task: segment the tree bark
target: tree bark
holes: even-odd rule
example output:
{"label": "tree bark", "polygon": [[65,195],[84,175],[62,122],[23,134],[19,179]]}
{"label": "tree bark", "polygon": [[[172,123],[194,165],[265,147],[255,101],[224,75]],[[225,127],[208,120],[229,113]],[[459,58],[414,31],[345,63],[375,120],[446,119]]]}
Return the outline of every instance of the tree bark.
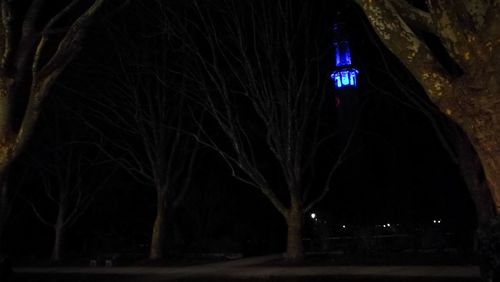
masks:
{"label": "tree bark", "polygon": [[157,211],[152,233],[150,252],[149,258],[152,260],[161,259],[164,257],[164,242],[166,226],[167,199],[167,195],[166,191],[160,190],[157,194]]}
{"label": "tree bark", "polygon": [[0,168],[0,255],[5,249],[5,233],[7,221],[10,211],[11,205],[11,201],[10,192],[8,188],[6,176],[7,176],[7,169],[3,168]]}
{"label": "tree bark", "polygon": [[[466,78],[458,79],[454,84],[456,94],[453,99],[447,99],[439,105],[440,109],[449,116],[453,120],[462,127],[464,131],[469,138],[478,156],[486,178],[486,185],[489,187],[491,200],[494,204],[496,213],[500,215],[500,110],[497,109],[500,105],[497,98],[499,91],[493,91],[498,86],[491,86],[487,88],[473,89],[470,87],[464,87],[465,84],[480,85],[482,81],[467,77]],[[498,84],[495,80],[494,85]]]}
{"label": "tree bark", "polygon": [[484,281],[500,281],[500,245],[497,243],[500,242],[500,153],[500,148],[499,144],[500,138],[500,134],[496,134],[488,136],[490,138],[479,139],[473,136],[476,142],[476,148],[484,170],[487,186],[489,187],[495,206],[496,216],[492,216],[488,222],[481,222],[477,231],[478,248],[480,263],[481,275]]}
{"label": "tree bark", "polygon": [[[60,261],[62,257],[65,231],[66,208],[66,203],[60,203],[56,222],[54,225],[54,240],[52,253],[50,261],[53,263]],[[63,198],[62,201],[66,201]],[[65,197],[64,195],[60,198]]]}
{"label": "tree bark", "polygon": [[0,256],[4,251],[4,235],[5,229],[6,219],[4,215],[4,210],[1,206],[0,209]]}
{"label": "tree bark", "polygon": [[303,212],[302,205],[300,199],[292,196],[291,205],[286,218],[287,228],[287,244],[286,255],[285,259],[289,262],[293,263],[297,263],[302,261],[304,257],[304,251],[302,239],[303,227],[304,220],[303,219]]}
{"label": "tree bark", "polygon": [[[497,214],[500,214],[500,152],[493,153],[491,152],[486,152],[482,150],[479,152],[479,156],[482,162],[486,177],[487,182],[492,194],[493,199],[495,203],[495,206]],[[500,136],[496,137],[500,139]]]}
{"label": "tree bark", "polygon": [[484,172],[479,157],[469,139],[460,127],[451,121],[449,121],[449,127],[452,132],[451,141],[457,155],[457,161],[460,171],[475,207],[478,224],[481,225],[487,224],[495,215],[495,208],[489,186],[485,178]]}
{"label": "tree bark", "polygon": [[[497,214],[500,213],[500,105],[498,98],[500,83],[497,76],[500,71],[500,43],[497,39],[499,27],[498,18],[489,18],[499,13],[495,5],[484,6],[486,14],[473,13],[469,10],[462,10],[462,6],[449,3],[428,1],[428,11],[420,10],[408,5],[402,7],[396,6],[406,1],[379,1],[355,0],[364,11],[379,37],[389,50],[397,56],[424,89],[432,102],[451,119],[464,129],[481,161]],[[463,73],[458,76],[444,68],[438,58],[434,56],[430,46],[420,39],[410,26],[421,28],[412,25],[417,20],[430,31],[439,37],[449,55],[460,68]],[[486,22],[490,20],[489,27],[478,28],[469,22],[460,22],[458,14],[465,12],[464,17],[471,16],[482,18]],[[404,14],[409,12],[412,16],[408,17]]]}
{"label": "tree bark", "polygon": [[[2,254],[5,250],[4,251],[5,246],[4,235],[5,235],[6,223],[8,216],[7,217],[8,213],[7,208],[4,206],[3,201],[4,203],[3,199],[0,199],[0,202],[2,202],[2,204],[0,204],[0,254]],[[0,197],[4,197],[2,196],[0,196]]]}
{"label": "tree bark", "polygon": [[[0,251],[4,242],[1,237],[5,231],[5,224],[10,211],[13,192],[9,191],[6,178],[10,164],[24,148],[33,130],[41,109],[42,103],[52,85],[80,49],[83,37],[95,14],[105,1],[101,0],[96,0],[73,20],[69,21],[68,15],[75,12],[71,8],[80,1],[73,1],[51,17],[45,17],[46,9],[42,9],[43,1],[32,1],[27,10],[21,9],[13,9],[12,4],[5,1],[1,1],[0,21],[3,22],[1,29],[2,45],[0,52],[1,59],[0,64],[0,207]],[[50,40],[50,47],[46,46],[48,41],[48,35],[54,33],[54,24],[59,23],[60,18],[67,18],[66,22],[69,26],[64,33],[58,36],[59,40]],[[41,16],[45,21],[40,20]]]}
{"label": "tree bark", "polygon": [[54,228],[55,235],[52,253],[50,261],[53,263],[58,262],[61,260],[63,251],[63,246],[65,234],[65,230],[64,226],[57,224],[56,224]]}
{"label": "tree bark", "polygon": [[[500,274],[500,248],[498,245],[500,238],[500,217],[497,215],[499,202],[498,193],[500,189],[497,185],[490,180],[492,176],[488,177],[488,173],[493,173],[493,179],[498,180],[498,173],[494,173],[500,169],[494,165],[499,163],[494,158],[495,154],[485,153],[476,153],[476,150],[480,149],[484,150],[484,146],[477,142],[474,148],[467,135],[455,125],[451,125],[455,127],[454,146],[458,154],[458,162],[462,175],[475,206],[478,223],[477,238],[479,261],[481,271],[481,275],[484,281],[497,281]],[[497,140],[491,140],[487,143],[495,142]]]}

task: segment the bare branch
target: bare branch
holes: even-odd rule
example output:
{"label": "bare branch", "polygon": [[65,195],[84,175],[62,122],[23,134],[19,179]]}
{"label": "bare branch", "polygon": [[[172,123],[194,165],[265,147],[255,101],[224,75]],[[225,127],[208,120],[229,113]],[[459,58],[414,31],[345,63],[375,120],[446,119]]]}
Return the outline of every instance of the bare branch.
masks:
{"label": "bare branch", "polygon": [[305,207],[304,212],[308,212],[317,204],[326,197],[330,190],[333,177],[339,167],[342,165],[346,158],[347,153],[351,148],[352,141],[356,133],[356,128],[359,122],[359,117],[354,128],[350,133],[345,145],[344,145],[342,150],[338,156],[335,163],[330,170],[321,193]]}
{"label": "bare branch", "polygon": [[[312,18],[307,7],[300,11],[297,18],[292,19],[293,14],[292,7],[287,4],[277,3],[272,12],[263,12],[259,9],[268,9],[253,2],[246,3],[244,11],[234,2],[229,2],[221,16],[212,13],[200,2],[196,2],[195,9],[199,17],[199,22],[190,21],[183,19],[179,19],[179,39],[184,41],[186,48],[195,58],[189,73],[198,87],[196,100],[201,101],[203,107],[213,119],[227,139],[231,147],[223,147],[220,141],[212,139],[209,133],[202,131],[199,140],[219,153],[228,165],[234,177],[258,189],[286,219],[289,215],[289,208],[293,203],[286,203],[277,196],[277,188],[270,186],[265,172],[260,165],[256,155],[262,154],[261,148],[257,146],[255,139],[261,139],[271,153],[272,161],[276,163],[280,177],[284,180],[283,187],[288,188],[288,195],[302,195],[304,183],[303,177],[312,162],[310,153],[314,151],[320,138],[308,135],[310,125],[315,126],[314,122],[319,122],[311,117],[319,106],[322,81],[314,70],[318,70],[318,60],[310,60],[315,50],[297,48],[299,39],[308,42],[308,31],[304,29]],[[198,31],[203,38],[202,42],[189,33],[186,24]],[[238,107],[251,107],[251,111],[242,113]],[[258,123],[259,131],[253,131],[251,121]],[[294,54],[299,50],[305,53],[307,58]],[[244,13],[246,17],[243,21],[240,12]]]}
{"label": "bare branch", "polygon": [[0,5],[1,11],[1,17],[2,21],[1,30],[1,37],[2,44],[0,48],[1,54],[0,52],[1,58],[1,68],[2,72],[6,72],[8,65],[12,59],[12,54],[13,56],[15,46],[14,45],[14,36],[13,25],[14,19],[13,17],[11,4],[7,1],[2,1]]}
{"label": "bare branch", "polygon": [[[44,78],[49,76],[53,73],[58,73],[67,65],[79,50],[81,47],[81,42],[86,31],[98,10],[104,2],[104,0],[95,0],[93,4],[72,24],[59,44],[57,49],[45,66],[42,69],[39,74],[40,78]],[[69,12],[66,10],[71,8],[70,6],[74,4],[74,0],[71,5],[69,5],[54,18],[61,17],[63,14]]]}
{"label": "bare branch", "polygon": [[451,3],[446,4],[445,1],[437,0],[439,1],[428,1],[428,6],[433,20],[436,27],[436,35],[438,35],[451,57],[455,59],[458,64],[466,71],[470,71],[475,58],[477,58],[481,52],[476,52],[476,50],[481,49],[478,45],[479,38],[473,33],[473,25],[464,23],[465,19],[461,16],[466,12],[464,11],[460,12],[460,7],[464,8],[458,1],[454,9],[449,9],[449,4]]}
{"label": "bare branch", "polygon": [[51,223],[45,219],[45,218],[38,210],[34,204],[30,201],[28,201],[33,211],[37,217],[40,221],[41,222],[45,225],[51,227],[53,226],[53,223]]}
{"label": "bare branch", "polygon": [[[96,12],[102,4],[104,0],[96,0],[73,24],[60,42],[57,50],[49,61],[33,80],[31,87],[31,93],[19,131],[15,143],[13,150],[13,157],[17,156],[24,147],[39,115],[41,104],[55,80],[64,69],[79,49],[81,41]],[[44,40],[42,40],[37,47],[35,57],[38,60],[41,52],[43,48]],[[36,61],[34,65],[38,65],[38,61]],[[65,9],[61,13],[67,10]]]}
{"label": "bare branch", "polygon": [[436,34],[436,28],[432,19],[431,15],[427,12],[417,8],[411,5],[405,0],[391,0],[391,2],[400,15],[408,25],[414,28],[435,34]]}
{"label": "bare branch", "polygon": [[419,39],[402,19],[396,10],[388,0],[373,1],[363,0],[356,0],[356,3],[362,8],[379,37],[389,50],[397,56],[424,88],[433,102],[439,105],[444,96],[452,95],[452,90],[451,77],[444,69],[433,55],[427,46]]}

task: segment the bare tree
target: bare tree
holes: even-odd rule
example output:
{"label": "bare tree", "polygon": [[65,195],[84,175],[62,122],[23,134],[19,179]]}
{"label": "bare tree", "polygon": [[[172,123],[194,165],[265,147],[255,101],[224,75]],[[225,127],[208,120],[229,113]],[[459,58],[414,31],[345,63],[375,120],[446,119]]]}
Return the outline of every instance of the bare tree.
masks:
{"label": "bare tree", "polygon": [[[68,143],[66,144],[61,144],[53,148],[48,147],[40,153],[45,155],[44,159],[39,159],[35,156],[30,161],[34,168],[38,173],[37,179],[40,179],[41,187],[34,187],[38,189],[43,187],[44,196],[34,199],[30,199],[29,202],[38,219],[44,224],[50,227],[54,230],[54,241],[50,258],[51,262],[57,262],[61,260],[64,250],[65,235],[67,230],[84,214],[94,198],[96,193],[103,187],[112,174],[100,175],[96,172],[96,161],[85,158],[82,153],[78,151],[75,144]],[[55,216],[48,212],[55,209]],[[45,202],[41,201],[41,197],[47,199]],[[39,194],[31,191],[33,195]],[[52,204],[51,208],[48,204]]]}
{"label": "bare tree", "polygon": [[54,230],[54,238],[50,260],[52,263],[60,261],[65,252],[66,233],[84,214],[92,203],[96,195],[106,184],[113,175],[114,169],[107,169],[98,151],[86,141],[88,132],[75,130],[73,128],[80,128],[81,122],[68,114],[75,109],[59,97],[51,97],[45,106],[47,111],[41,115],[33,137],[34,141],[20,158],[18,166],[22,167],[30,180],[34,181],[35,185],[25,185],[21,195],[31,206],[39,221]]}
{"label": "bare tree", "polygon": [[330,85],[322,64],[333,56],[322,51],[321,42],[328,36],[318,36],[317,31],[324,30],[323,16],[306,3],[297,5],[291,1],[256,2],[226,1],[217,3],[195,2],[194,9],[197,19],[185,18],[179,20],[178,38],[185,43],[184,47],[193,59],[189,64],[189,85],[197,85],[193,89],[194,99],[201,104],[224,135],[225,140],[207,126],[198,140],[217,151],[229,166],[234,177],[262,192],[283,217],[287,226],[287,237],[286,260],[293,262],[300,261],[304,255],[302,239],[304,224],[304,215],[325,196],[330,188],[330,181],[336,169],[346,157],[347,146],[343,147],[332,161],[322,184],[311,177],[317,152],[324,140],[328,139],[326,135],[320,136],[320,114]]}
{"label": "bare tree", "polygon": [[[62,6],[50,4],[43,0],[21,1],[2,0],[0,6],[0,144],[0,238],[3,233],[11,204],[11,198],[14,193],[8,189],[7,180],[9,166],[24,148],[41,110],[41,105],[54,82],[75,56],[81,47],[82,40],[99,7],[103,4],[104,0],[96,0],[83,4],[86,1],[76,0],[70,1]],[[75,12],[82,8],[81,4],[86,8],[75,16]],[[45,11],[52,11],[50,16]]]}
{"label": "bare tree", "polygon": [[[355,0],[366,15],[373,28],[387,48],[401,61],[421,85],[430,99],[449,119],[447,133],[451,138],[452,148],[476,207],[480,229],[490,234],[480,237],[489,242],[481,242],[489,251],[488,257],[491,269],[500,268],[498,257],[500,252],[493,242],[498,239],[498,229],[500,225],[494,219],[500,212],[500,111],[498,74],[500,66],[500,40],[500,1],[491,1],[471,0],[455,2],[451,1],[435,1],[429,0],[419,6],[414,6],[412,1],[394,0],[373,1]],[[443,48],[448,57],[439,55],[439,47]],[[438,39],[439,44],[429,38],[428,33]],[[485,277],[493,275],[489,273]]]}
{"label": "bare tree", "polygon": [[[181,95],[183,83],[172,69],[176,55],[169,41],[169,30],[163,30],[163,19],[150,18],[143,21],[146,31],[141,31],[138,36],[121,33],[118,28],[112,31],[118,59],[118,68],[109,71],[109,86],[104,94],[92,100],[93,106],[88,110],[91,116],[88,120],[90,126],[100,133],[104,143],[99,145],[109,158],[133,176],[138,182],[154,188],[156,192],[156,215],[152,229],[149,259],[160,259],[164,257],[165,239],[169,221],[182,202],[191,183],[200,144],[184,132],[190,128],[188,103],[185,96]],[[156,1],[150,17],[157,15],[161,5]]]}

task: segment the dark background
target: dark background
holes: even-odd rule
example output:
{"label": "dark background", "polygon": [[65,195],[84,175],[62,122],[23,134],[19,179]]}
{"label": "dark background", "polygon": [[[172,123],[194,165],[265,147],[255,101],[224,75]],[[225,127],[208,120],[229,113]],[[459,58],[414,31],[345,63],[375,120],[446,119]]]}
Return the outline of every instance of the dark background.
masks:
{"label": "dark background", "polygon": [[[375,38],[361,12],[350,1],[311,1],[326,24],[316,33],[325,35],[325,80],[334,67],[334,56],[332,27],[334,22],[344,22],[349,38],[353,60],[360,73],[358,91],[349,95],[359,95],[359,103],[352,108],[353,113],[359,112],[359,126],[354,148],[349,158],[335,175],[330,194],[314,209],[320,219],[326,221],[330,235],[346,234],[341,226],[346,225],[351,231],[360,226],[374,226],[387,223],[400,224],[400,229],[393,232],[407,232],[423,226],[432,226],[434,219],[442,219],[442,229],[464,237],[468,246],[472,246],[472,235],[475,225],[475,215],[471,200],[456,167],[437,138],[428,118],[415,108],[394,81],[393,76],[423,97],[424,93],[403,67]],[[37,168],[32,166],[31,158],[47,161],[43,151],[44,146],[60,142],[54,139],[54,120],[58,121],[63,136],[77,135],[84,144],[95,142],[96,137],[81,118],[89,106],[84,95],[98,96],[106,86],[106,67],[117,65],[110,25],[126,31],[139,40],[144,40],[144,27],[139,21],[153,15],[148,1],[131,1],[130,5],[119,10],[105,9],[102,19],[97,22],[87,36],[83,50],[60,79],[46,102],[43,113],[30,145],[13,170],[11,185],[18,185],[22,188],[11,217],[7,234],[11,254],[16,257],[49,257],[52,239],[52,230],[37,220],[25,199],[39,196],[40,182],[36,175]],[[257,253],[280,252],[284,250],[286,229],[281,217],[260,192],[235,180],[217,154],[209,149],[203,149],[199,159],[192,186],[180,211],[176,213],[169,235],[170,253],[213,252],[232,252]],[[138,183],[123,170],[113,171],[114,164],[99,160],[87,175],[89,185],[114,171],[110,182],[98,193],[89,209],[70,230],[66,242],[69,255],[86,256],[96,253],[114,252],[147,253],[154,213],[155,190]],[[325,113],[325,127],[335,128],[335,105],[331,104],[330,111]],[[99,151],[91,146],[80,144],[77,150],[84,154],[99,157]],[[325,156],[333,155],[342,143],[341,139],[331,144],[332,150],[325,148]],[[190,1],[165,1],[165,4],[180,9]],[[306,237],[314,236],[314,224],[308,219]],[[333,87],[327,95],[342,95],[334,92]]]}

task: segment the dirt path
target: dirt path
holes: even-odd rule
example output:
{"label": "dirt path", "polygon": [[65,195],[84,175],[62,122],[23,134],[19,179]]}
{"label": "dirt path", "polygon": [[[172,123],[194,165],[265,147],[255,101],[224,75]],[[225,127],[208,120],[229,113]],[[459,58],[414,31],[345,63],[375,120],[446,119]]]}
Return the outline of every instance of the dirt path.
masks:
{"label": "dirt path", "polygon": [[271,255],[267,256],[247,258],[224,262],[212,263],[203,265],[176,267],[19,267],[14,269],[14,273],[25,274],[100,274],[125,275],[158,275],[163,277],[174,278],[217,277],[240,278],[292,277],[327,276],[351,276],[382,277],[412,277],[457,278],[479,278],[480,275],[478,266],[291,266],[287,267],[283,266],[258,266],[264,263],[278,259],[281,255]]}

